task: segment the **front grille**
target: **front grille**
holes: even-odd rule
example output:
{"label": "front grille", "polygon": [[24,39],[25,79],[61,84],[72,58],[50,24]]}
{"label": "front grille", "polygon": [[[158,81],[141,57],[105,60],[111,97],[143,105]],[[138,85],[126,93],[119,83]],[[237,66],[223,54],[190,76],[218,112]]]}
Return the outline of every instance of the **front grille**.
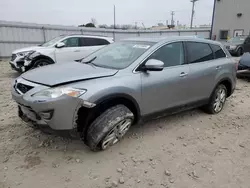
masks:
{"label": "front grille", "polygon": [[11,59],[11,61],[14,61],[16,59],[17,55],[16,54],[12,54]]}
{"label": "front grille", "polygon": [[16,88],[16,90],[20,93],[21,91],[21,94],[24,94],[33,88],[32,86],[29,86],[21,83],[17,83]]}

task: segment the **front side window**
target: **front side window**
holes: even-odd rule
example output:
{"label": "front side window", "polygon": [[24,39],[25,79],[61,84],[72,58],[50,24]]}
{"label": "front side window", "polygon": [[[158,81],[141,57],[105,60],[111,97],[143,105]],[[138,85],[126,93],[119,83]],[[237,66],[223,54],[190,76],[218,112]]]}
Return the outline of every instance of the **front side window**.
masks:
{"label": "front side window", "polygon": [[210,45],[215,55],[215,59],[222,58],[226,57],[226,54],[225,53],[220,46],[211,44]]}
{"label": "front side window", "polygon": [[90,63],[94,65],[95,66],[107,68],[118,69],[123,69],[129,66],[151,47],[155,43],[147,42],[128,41],[125,41],[121,42],[117,42],[109,45],[93,53],[87,57],[82,60],[82,63]]}
{"label": "front side window", "polygon": [[189,63],[197,63],[207,61],[214,59],[212,50],[211,49],[209,45],[205,43],[193,42],[186,42],[186,44],[188,55],[188,59]]}
{"label": "front side window", "polygon": [[65,47],[79,47],[80,46],[79,43],[79,38],[77,37],[70,37],[72,38],[68,38],[62,41],[64,44],[65,42]]}
{"label": "front side window", "polygon": [[164,63],[164,67],[168,67],[180,65],[184,64],[184,56],[183,43],[181,42],[177,42],[169,44],[168,44],[162,47],[152,54],[149,58],[150,59],[154,59],[162,61]]}

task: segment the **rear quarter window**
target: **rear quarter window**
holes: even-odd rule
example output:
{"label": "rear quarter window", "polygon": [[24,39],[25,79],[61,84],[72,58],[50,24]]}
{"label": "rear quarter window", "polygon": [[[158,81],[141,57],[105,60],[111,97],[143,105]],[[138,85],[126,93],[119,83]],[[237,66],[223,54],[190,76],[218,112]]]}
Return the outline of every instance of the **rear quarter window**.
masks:
{"label": "rear quarter window", "polygon": [[218,45],[210,44],[210,46],[212,49],[214,53],[215,57],[215,59],[224,58],[226,57],[226,55],[222,48]]}

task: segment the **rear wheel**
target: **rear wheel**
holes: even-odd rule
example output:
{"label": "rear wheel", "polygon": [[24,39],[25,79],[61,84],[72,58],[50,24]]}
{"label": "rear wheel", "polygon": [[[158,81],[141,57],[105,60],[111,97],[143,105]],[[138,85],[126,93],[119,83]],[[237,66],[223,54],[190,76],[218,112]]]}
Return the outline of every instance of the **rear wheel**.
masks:
{"label": "rear wheel", "polygon": [[219,84],[213,93],[210,100],[209,104],[203,107],[205,108],[203,108],[207,113],[212,114],[216,114],[222,111],[223,108],[226,100],[227,94],[227,90],[225,86],[226,85],[221,84],[220,86]]}
{"label": "rear wheel", "polygon": [[103,112],[100,116],[96,118],[90,126],[87,131],[85,143],[91,150],[96,151],[101,150],[105,150],[110,147],[117,143],[122,139],[129,129],[131,125],[132,125],[134,120],[134,116],[133,114],[126,106],[122,105],[118,105],[113,107],[112,107]]}

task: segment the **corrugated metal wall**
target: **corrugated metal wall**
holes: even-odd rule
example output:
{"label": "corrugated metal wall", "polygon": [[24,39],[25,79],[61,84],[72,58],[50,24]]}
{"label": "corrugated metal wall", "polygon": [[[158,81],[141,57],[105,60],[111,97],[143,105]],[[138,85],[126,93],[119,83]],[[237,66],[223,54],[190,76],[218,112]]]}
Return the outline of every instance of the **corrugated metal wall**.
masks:
{"label": "corrugated metal wall", "polygon": [[108,29],[90,28],[83,28],[67,26],[45,25],[14,22],[10,22],[0,21],[0,57],[10,57],[12,52],[17,49],[29,46],[36,45],[40,44],[62,34],[77,34],[94,35],[114,37],[116,41],[118,41],[124,38],[139,37],[147,37],[170,36],[188,36],[197,35],[204,38],[209,38],[210,33],[210,29],[204,29],[182,30],[162,30],[158,31],[152,30],[128,30],[130,31]]}

